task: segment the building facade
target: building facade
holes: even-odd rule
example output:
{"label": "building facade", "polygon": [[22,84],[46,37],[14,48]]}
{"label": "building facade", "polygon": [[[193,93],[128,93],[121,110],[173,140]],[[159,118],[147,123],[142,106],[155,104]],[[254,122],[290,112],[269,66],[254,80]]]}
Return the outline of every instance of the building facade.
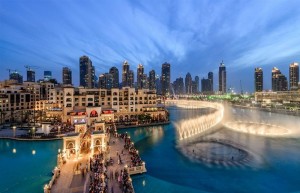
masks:
{"label": "building facade", "polygon": [[262,92],[263,90],[263,72],[262,68],[255,68],[254,79],[255,77],[255,92]]}
{"label": "building facade", "polygon": [[130,67],[127,61],[125,61],[123,62],[122,71],[122,87],[128,87],[129,85],[129,81]]}
{"label": "building facade", "polygon": [[298,89],[299,75],[299,64],[295,62],[293,63],[291,63],[289,67],[289,86],[290,90],[296,90]]}
{"label": "building facade", "polygon": [[151,70],[149,73],[149,82],[148,80],[149,84],[149,89],[152,90],[156,90],[156,85],[155,81],[156,79],[156,75],[154,70]]}
{"label": "building facade", "polygon": [[11,72],[9,75],[9,79],[11,80],[15,80],[18,82],[16,83],[22,84],[23,82],[23,77],[19,72],[15,71]]}
{"label": "building facade", "polygon": [[227,92],[226,89],[227,85],[226,87],[227,81],[226,68],[224,62],[223,64],[223,60],[220,64],[219,69],[219,92],[223,93],[223,94]]}
{"label": "building facade", "polygon": [[99,80],[98,84],[98,88],[105,89],[111,89],[113,85],[113,75],[109,73],[105,73],[100,75],[98,80]]}
{"label": "building facade", "polygon": [[64,85],[72,85],[72,73],[71,69],[67,67],[63,67],[62,74],[62,81]]}
{"label": "building facade", "polygon": [[55,108],[62,108],[63,121],[71,121],[70,117],[72,113],[84,112],[86,113],[88,109],[97,109],[97,116],[95,115],[97,118],[97,121],[101,120],[106,122],[113,121],[117,122],[121,120],[129,119],[131,117],[135,117],[139,114],[151,114],[151,116],[166,116],[164,109],[157,106],[156,97],[156,93],[147,89],[135,90],[135,88],[125,87],[121,89],[92,89],[68,87],[53,88],[50,95],[49,102],[56,105]]}
{"label": "building facade", "polygon": [[81,56],[79,60],[80,74],[79,73],[80,81],[80,86],[82,86],[88,88],[94,88],[95,86],[95,69],[93,65],[92,66],[92,62],[89,57],[85,56]]}
{"label": "building facade", "polygon": [[287,91],[288,89],[288,84],[287,79],[281,72],[278,68],[274,67],[272,70],[272,91]]}
{"label": "building facade", "polygon": [[184,88],[184,82],[182,77],[180,77],[176,79],[173,83],[174,91],[176,95],[181,95],[185,93]]}
{"label": "building facade", "polygon": [[112,88],[119,88],[119,72],[118,68],[114,67],[113,67],[111,68],[110,68],[109,72],[112,76]]}
{"label": "building facade", "polygon": [[166,95],[170,94],[170,85],[171,75],[171,71],[170,64],[166,62],[162,64],[161,82],[161,94],[165,96]]}
{"label": "building facade", "polygon": [[141,89],[144,88],[143,76],[144,74],[144,68],[142,64],[139,64],[137,70],[137,89]]}

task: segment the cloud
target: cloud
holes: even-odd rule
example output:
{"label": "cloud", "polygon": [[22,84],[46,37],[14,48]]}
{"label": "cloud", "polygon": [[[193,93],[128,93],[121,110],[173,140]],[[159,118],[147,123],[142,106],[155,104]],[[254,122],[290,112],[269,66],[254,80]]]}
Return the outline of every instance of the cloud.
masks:
{"label": "cloud", "polygon": [[[98,74],[108,71],[111,66],[116,66],[121,70],[122,61],[128,60],[134,70],[139,63],[143,63],[147,72],[154,68],[159,74],[161,65],[165,60],[172,64],[172,80],[189,72],[193,75],[205,75],[210,71],[217,73],[218,65],[223,58],[228,71],[232,76],[227,79],[235,84],[235,74],[247,78],[245,88],[253,89],[251,78],[253,74],[248,71],[253,70],[254,66],[269,66],[276,65],[285,69],[291,59],[299,60],[300,41],[298,37],[300,30],[300,14],[298,10],[300,3],[296,1],[275,1],[198,1],[163,1],[155,0],[150,2],[146,1],[85,1],[87,2],[65,0],[63,7],[60,0],[48,1],[39,1],[29,0],[25,3],[5,0],[0,2],[0,45],[1,67],[11,63],[12,68],[16,68],[25,63],[30,65],[41,66],[40,70],[49,68],[59,74],[62,66],[67,65],[78,73],[80,55],[88,55],[92,60]],[[78,83],[77,77],[73,82]]]}

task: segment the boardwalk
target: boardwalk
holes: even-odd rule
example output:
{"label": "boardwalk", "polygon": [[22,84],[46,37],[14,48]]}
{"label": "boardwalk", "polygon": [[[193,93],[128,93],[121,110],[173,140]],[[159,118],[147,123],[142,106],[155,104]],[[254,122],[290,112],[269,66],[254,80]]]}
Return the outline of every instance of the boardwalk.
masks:
{"label": "boardwalk", "polygon": [[80,158],[80,156],[78,160],[76,158],[72,160],[68,160],[67,163],[62,165],[61,167],[61,171],[60,175],[57,179],[56,183],[52,186],[51,191],[51,193],[75,193],[84,192],[84,185],[85,181],[89,178],[86,177],[89,175],[82,175],[82,170],[81,172],[80,163],[83,169],[88,162],[87,156],[88,158],[87,154],[84,158]]}

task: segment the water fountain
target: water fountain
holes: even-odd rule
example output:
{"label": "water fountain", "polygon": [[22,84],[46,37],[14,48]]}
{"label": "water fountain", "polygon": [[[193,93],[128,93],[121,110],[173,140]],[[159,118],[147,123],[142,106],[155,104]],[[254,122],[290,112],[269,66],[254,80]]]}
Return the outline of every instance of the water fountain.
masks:
{"label": "water fountain", "polygon": [[234,121],[230,122],[226,122],[224,125],[225,127],[230,129],[236,131],[244,133],[252,134],[256,135],[269,136],[281,136],[285,135],[290,134],[290,131],[284,127],[277,125],[270,124],[266,123],[257,122],[237,121]]}
{"label": "water fountain", "polygon": [[186,120],[182,120],[178,122],[175,123],[176,128],[179,140],[182,140],[204,132],[209,130],[211,128],[218,124],[222,121],[224,114],[224,108],[222,104],[203,101],[198,101],[178,100],[171,100],[165,102],[170,105],[175,105],[180,108],[190,109],[209,108],[214,109],[214,111],[213,112],[206,115],[199,115],[194,118],[191,118]]}

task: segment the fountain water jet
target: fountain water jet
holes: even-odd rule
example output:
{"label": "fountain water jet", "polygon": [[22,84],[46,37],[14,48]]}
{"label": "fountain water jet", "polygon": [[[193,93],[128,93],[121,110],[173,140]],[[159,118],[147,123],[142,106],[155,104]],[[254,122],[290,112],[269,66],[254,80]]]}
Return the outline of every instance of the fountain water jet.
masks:
{"label": "fountain water jet", "polygon": [[207,131],[222,121],[224,114],[224,108],[222,104],[203,101],[199,101],[177,100],[169,100],[165,103],[170,105],[174,105],[181,108],[191,109],[210,108],[211,108],[215,110],[211,113],[206,115],[199,115],[194,118],[178,121],[180,122],[175,123],[175,127],[176,127],[179,140],[185,139],[204,132]]}
{"label": "fountain water jet", "polygon": [[286,135],[290,134],[290,131],[287,129],[281,126],[264,123],[256,122],[248,122],[238,121],[234,121],[232,122],[228,122],[224,124],[225,127],[235,131],[251,134],[257,135],[268,136],[279,136]]}

